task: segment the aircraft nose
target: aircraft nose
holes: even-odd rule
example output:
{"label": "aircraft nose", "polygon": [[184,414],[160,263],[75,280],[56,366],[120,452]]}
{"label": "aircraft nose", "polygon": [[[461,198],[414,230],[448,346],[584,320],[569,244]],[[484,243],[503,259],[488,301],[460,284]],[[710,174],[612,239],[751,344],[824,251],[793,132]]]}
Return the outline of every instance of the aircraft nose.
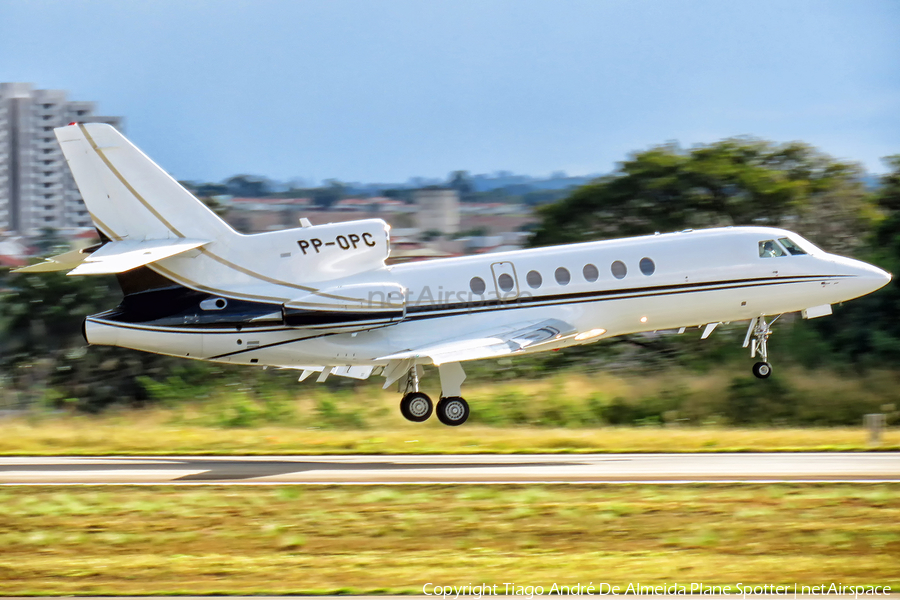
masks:
{"label": "aircraft nose", "polygon": [[880,268],[870,264],[865,263],[861,263],[864,267],[864,272],[861,276],[870,282],[874,286],[872,291],[882,288],[892,280],[892,275],[888,272]]}
{"label": "aircraft nose", "polygon": [[892,279],[891,273],[873,265],[858,260],[843,258],[838,263],[843,274],[850,275],[864,290],[860,290],[864,294],[873,292],[887,285]]}

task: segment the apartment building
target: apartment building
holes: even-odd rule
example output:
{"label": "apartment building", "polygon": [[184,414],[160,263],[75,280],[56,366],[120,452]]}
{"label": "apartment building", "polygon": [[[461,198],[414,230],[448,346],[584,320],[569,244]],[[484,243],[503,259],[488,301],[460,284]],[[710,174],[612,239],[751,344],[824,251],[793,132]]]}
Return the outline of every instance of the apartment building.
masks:
{"label": "apartment building", "polygon": [[413,198],[416,208],[415,221],[418,228],[423,231],[437,231],[443,234],[454,234],[460,231],[460,205],[459,194],[455,189],[445,188],[437,186],[423,188],[413,191]]}
{"label": "apartment building", "polygon": [[0,83],[0,230],[23,235],[35,235],[45,228],[62,229],[91,227],[92,223],[52,130],[74,121],[107,123],[121,129],[122,117],[95,116],[95,103],[69,100],[64,90],[38,90],[28,83]]}

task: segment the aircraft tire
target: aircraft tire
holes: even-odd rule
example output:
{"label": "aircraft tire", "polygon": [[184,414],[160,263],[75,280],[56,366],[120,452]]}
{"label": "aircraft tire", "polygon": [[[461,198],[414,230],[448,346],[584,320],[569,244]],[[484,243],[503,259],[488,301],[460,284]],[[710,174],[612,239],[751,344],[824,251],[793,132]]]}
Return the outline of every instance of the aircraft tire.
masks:
{"label": "aircraft tire", "polygon": [[439,421],[445,425],[452,426],[459,426],[466,422],[470,413],[469,405],[462,397],[446,397],[439,400],[436,410]]}
{"label": "aircraft tire", "polygon": [[752,371],[755,377],[761,379],[765,379],[769,377],[772,373],[772,369],[768,362],[758,362],[753,365]]}
{"label": "aircraft tire", "polygon": [[434,410],[434,406],[432,400],[425,394],[421,392],[412,392],[402,397],[400,404],[400,409],[401,413],[407,420],[415,422],[424,422],[431,416]]}

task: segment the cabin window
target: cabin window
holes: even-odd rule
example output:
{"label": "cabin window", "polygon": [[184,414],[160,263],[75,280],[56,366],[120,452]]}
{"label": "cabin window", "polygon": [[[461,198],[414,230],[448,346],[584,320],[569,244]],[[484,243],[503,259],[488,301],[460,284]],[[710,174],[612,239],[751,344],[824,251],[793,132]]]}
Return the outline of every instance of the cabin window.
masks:
{"label": "cabin window", "polygon": [[586,281],[591,282],[595,282],[599,277],[599,272],[596,266],[592,264],[586,264],[583,269],[583,275]]}
{"label": "cabin window", "polygon": [[779,238],[779,241],[784,248],[792,255],[805,255],[808,253],[798,246],[798,245],[788,238]]}
{"label": "cabin window", "polygon": [[559,285],[566,285],[570,282],[571,278],[570,272],[565,268],[561,267],[555,270],[555,279]]}
{"label": "cabin window", "polygon": [[533,270],[528,272],[526,276],[526,280],[529,286],[533,289],[538,289],[542,284],[542,277],[539,272]]}
{"label": "cabin window", "polygon": [[497,281],[499,286],[502,291],[507,292],[511,291],[514,287],[514,279],[508,274],[504,273],[499,276]]}
{"label": "cabin window", "polygon": [[616,279],[623,279],[627,274],[627,268],[625,264],[621,261],[616,261],[611,264],[611,272]]}
{"label": "cabin window", "polygon": [[655,265],[653,260],[647,257],[645,257],[640,260],[639,266],[642,273],[646,276],[652,275],[655,271]]}
{"label": "cabin window", "polygon": [[786,254],[779,244],[772,240],[759,241],[759,256],[763,258],[774,257],[781,257],[786,256]]}
{"label": "cabin window", "polygon": [[470,281],[470,288],[473,293],[477,295],[483,295],[486,289],[486,285],[483,279],[479,277],[473,277]]}

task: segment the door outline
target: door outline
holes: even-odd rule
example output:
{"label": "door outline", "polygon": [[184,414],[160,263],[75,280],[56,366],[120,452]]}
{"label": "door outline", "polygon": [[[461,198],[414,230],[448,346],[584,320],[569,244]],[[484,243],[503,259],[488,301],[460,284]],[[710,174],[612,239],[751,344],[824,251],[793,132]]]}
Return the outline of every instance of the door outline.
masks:
{"label": "door outline", "polygon": [[[503,261],[490,264],[495,287],[497,298],[502,301],[506,301],[515,299],[519,297],[520,293],[519,283],[514,264],[508,261]],[[504,292],[501,288],[499,282],[499,277],[505,274],[510,275],[513,280],[514,286],[512,290]]]}

